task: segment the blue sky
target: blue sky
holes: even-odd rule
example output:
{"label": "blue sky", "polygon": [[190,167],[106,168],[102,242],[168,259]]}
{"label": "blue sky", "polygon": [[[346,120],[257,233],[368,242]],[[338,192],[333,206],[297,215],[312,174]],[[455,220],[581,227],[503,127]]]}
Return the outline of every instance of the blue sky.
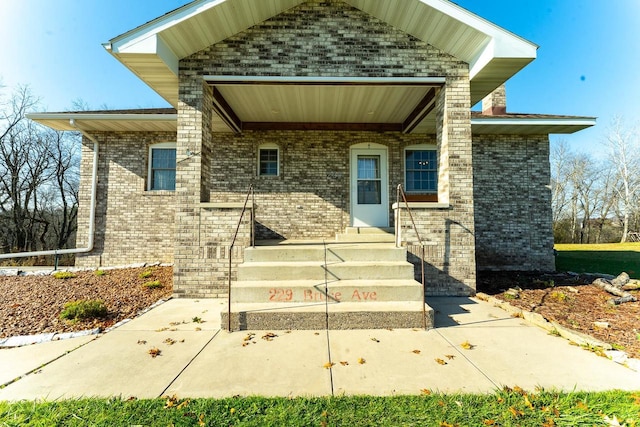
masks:
{"label": "blue sky", "polygon": [[[599,145],[613,116],[623,116],[629,126],[637,122],[640,112],[640,0],[615,0],[608,2],[592,0],[457,0],[457,4],[540,46],[537,59],[507,83],[508,106],[509,112],[581,115],[598,117],[598,126],[574,135],[553,136],[551,140],[566,139],[574,149],[598,154]],[[12,88],[19,84],[29,84],[34,94],[40,98],[43,111],[63,111],[70,108],[74,100],[81,99],[94,108],[137,108],[168,106],[163,100],[106,52],[100,44],[122,33],[187,3],[187,0],[0,0],[0,77],[5,86]]]}

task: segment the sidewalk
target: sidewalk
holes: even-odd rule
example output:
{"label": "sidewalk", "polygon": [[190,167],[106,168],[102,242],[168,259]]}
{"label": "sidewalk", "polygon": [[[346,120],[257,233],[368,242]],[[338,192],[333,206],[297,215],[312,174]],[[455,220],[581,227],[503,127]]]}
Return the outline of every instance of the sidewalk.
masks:
{"label": "sidewalk", "polygon": [[[238,395],[293,396],[357,394],[379,395],[418,394],[424,389],[447,392],[490,392],[505,385],[532,390],[537,386],[571,391],[575,390],[640,389],[640,374],[553,336],[485,302],[471,298],[432,298],[427,301],[436,311],[436,329],[428,330],[272,331],[277,336],[264,340],[267,331],[256,331],[250,340],[247,331],[229,333],[220,330],[220,312],[226,308],[226,300],[196,300],[174,299],[114,330],[99,337],[85,337],[0,351],[0,385],[34,371],[0,390],[0,400],[42,399],[51,400],[76,397],[111,396],[150,398],[176,394],[180,397],[226,397]],[[162,352],[155,359],[147,352],[155,347]],[[459,345],[467,340],[475,347],[467,351]],[[330,360],[335,364],[330,370],[324,367]],[[192,322],[196,317],[202,319],[202,323]]]}

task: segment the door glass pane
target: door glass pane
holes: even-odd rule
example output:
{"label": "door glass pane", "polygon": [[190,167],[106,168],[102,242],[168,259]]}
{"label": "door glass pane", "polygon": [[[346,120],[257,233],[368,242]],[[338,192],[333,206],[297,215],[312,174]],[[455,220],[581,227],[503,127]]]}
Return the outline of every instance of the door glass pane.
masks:
{"label": "door glass pane", "polygon": [[358,190],[358,204],[362,205],[381,204],[381,195],[380,162],[380,156],[358,156]]}
{"label": "door glass pane", "polygon": [[380,170],[379,166],[380,162],[380,156],[358,156],[358,179],[380,179]]}

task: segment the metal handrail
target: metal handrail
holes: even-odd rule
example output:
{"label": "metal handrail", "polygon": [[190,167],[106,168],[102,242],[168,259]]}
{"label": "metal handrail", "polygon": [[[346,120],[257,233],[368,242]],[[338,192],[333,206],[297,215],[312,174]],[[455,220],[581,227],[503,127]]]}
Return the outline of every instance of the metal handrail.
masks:
{"label": "metal handrail", "polygon": [[250,197],[252,201],[250,237],[251,246],[255,247],[255,234],[254,230],[255,226],[255,215],[254,211],[255,207],[255,194],[253,185],[252,183],[249,187],[240,217],[232,240],[229,249],[229,257],[228,280],[228,316],[228,332],[231,332],[231,294],[232,272],[232,265],[233,251],[247,207]]}
{"label": "metal handrail", "polygon": [[418,230],[411,210],[401,183],[397,185],[397,212],[395,224],[396,242],[397,247],[401,247],[401,207],[400,209],[401,202],[401,198],[404,203],[412,224],[415,233],[421,248],[421,277],[423,301],[422,305],[423,315],[423,328],[427,330],[426,309],[424,299],[426,293],[425,274],[425,245]]}

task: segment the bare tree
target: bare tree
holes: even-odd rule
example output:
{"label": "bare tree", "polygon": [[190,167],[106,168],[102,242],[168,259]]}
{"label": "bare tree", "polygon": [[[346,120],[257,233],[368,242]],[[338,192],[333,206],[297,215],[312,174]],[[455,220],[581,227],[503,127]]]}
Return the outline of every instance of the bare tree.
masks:
{"label": "bare tree", "polygon": [[630,218],[634,211],[639,197],[640,189],[640,145],[637,127],[627,128],[621,118],[616,117],[609,128],[605,143],[609,153],[609,158],[617,174],[619,184],[616,190],[618,198],[618,209],[622,220],[623,228],[621,242],[626,242],[629,229]]}
{"label": "bare tree", "polygon": [[74,235],[76,229],[77,195],[79,172],[79,157],[73,139],[67,135],[44,128],[27,119],[25,115],[37,105],[37,100],[27,87],[20,87],[7,99],[0,99],[0,250],[4,252],[13,251],[31,251],[66,247]]}

